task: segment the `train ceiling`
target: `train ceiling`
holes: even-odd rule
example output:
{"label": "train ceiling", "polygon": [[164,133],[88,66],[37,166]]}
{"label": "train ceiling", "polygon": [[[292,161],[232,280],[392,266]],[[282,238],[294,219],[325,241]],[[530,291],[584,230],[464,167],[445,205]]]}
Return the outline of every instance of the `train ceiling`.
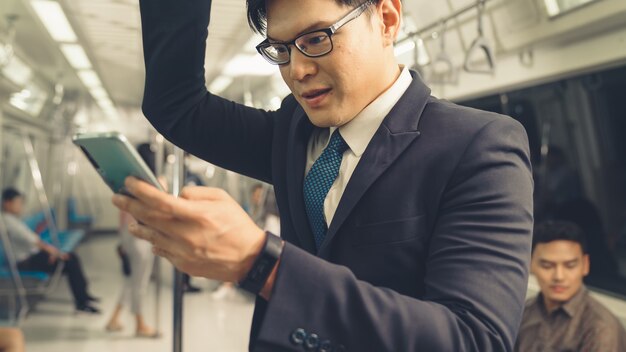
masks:
{"label": "train ceiling", "polygon": [[[114,103],[119,106],[138,107],[142,98],[144,77],[138,0],[58,0],[61,5],[102,82]],[[27,0],[1,0],[0,5],[0,14],[16,13],[20,17],[17,23],[16,43],[20,53],[27,57],[27,62],[51,82],[60,81],[69,88],[80,87],[81,83],[72,69],[41,23]],[[245,0],[214,0],[207,51],[207,81],[216,78],[226,65],[250,39],[245,10]],[[492,0],[483,22],[486,36],[495,46],[496,51],[506,49],[510,46],[523,46],[529,39],[519,35],[523,30],[535,27],[547,21],[543,7],[543,0]],[[405,12],[417,27],[432,23],[476,2],[475,0],[404,0]],[[476,11],[469,11],[449,22],[446,34],[446,50],[451,57],[461,57],[477,34]],[[439,49],[439,42],[431,39],[430,33],[425,33],[426,44],[429,51],[435,54]]]}

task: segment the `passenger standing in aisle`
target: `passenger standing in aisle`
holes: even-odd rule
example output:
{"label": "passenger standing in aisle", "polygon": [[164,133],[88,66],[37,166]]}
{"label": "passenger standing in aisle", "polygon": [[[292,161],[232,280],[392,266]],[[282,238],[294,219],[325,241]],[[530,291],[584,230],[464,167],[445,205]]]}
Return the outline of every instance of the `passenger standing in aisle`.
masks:
{"label": "passenger standing in aisle", "polygon": [[258,295],[250,338],[251,351],[315,350],[320,351],[512,351],[521,318],[527,282],[532,228],[532,182],[527,139],[523,127],[512,118],[458,106],[433,97],[418,75],[397,63],[393,48],[401,23],[401,0],[247,0],[249,22],[268,38],[256,48],[267,60],[279,66],[280,73],[293,94],[286,97],[277,111],[265,111],[237,104],[205,91],[205,45],[212,1],[140,0],[146,72],[143,113],[164,136],[192,154],[212,163],[272,184],[281,214],[281,239],[260,229],[230,195],[218,189],[198,187],[185,188],[178,199],[130,177],[125,185],[137,199],[116,195],[113,202],[142,222],[133,226],[130,232],[153,243],[155,251],[184,272],[224,281],[232,281]]}
{"label": "passenger standing in aisle", "polygon": [[[149,242],[133,237],[128,230],[128,225],[136,221],[127,213],[122,211],[120,214],[120,224],[119,231],[121,239],[121,248],[128,257],[130,273],[125,278],[122,290],[117,304],[106,326],[106,330],[110,332],[122,331],[123,327],[120,317],[124,306],[129,306],[135,318],[135,335],[138,337],[156,337],[158,332],[148,325],[145,320],[144,309],[144,302],[154,264],[154,256]],[[155,155],[148,143],[142,143],[136,148],[139,154],[153,172],[155,172]],[[164,186],[166,182],[161,182]]]}

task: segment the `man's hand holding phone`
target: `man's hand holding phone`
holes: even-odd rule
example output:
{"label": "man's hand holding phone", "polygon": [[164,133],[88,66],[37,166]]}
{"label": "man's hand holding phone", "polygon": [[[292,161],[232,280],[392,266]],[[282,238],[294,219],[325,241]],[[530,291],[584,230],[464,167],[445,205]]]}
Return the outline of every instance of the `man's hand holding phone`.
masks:
{"label": "man's hand holding phone", "polygon": [[125,181],[125,188],[134,198],[118,194],[113,196],[113,202],[118,208],[131,214],[139,223],[129,226],[130,232],[137,237],[152,242],[154,254],[167,258],[178,269],[191,275],[230,282],[239,282],[246,275],[263,246],[265,235],[264,231],[258,227],[236,201],[221,189],[205,187],[185,187],[177,198],[133,177],[128,177]]}

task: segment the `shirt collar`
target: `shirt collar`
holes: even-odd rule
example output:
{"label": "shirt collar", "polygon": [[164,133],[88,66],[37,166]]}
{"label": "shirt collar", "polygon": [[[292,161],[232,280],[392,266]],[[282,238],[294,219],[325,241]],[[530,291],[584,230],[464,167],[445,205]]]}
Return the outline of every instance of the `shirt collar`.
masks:
{"label": "shirt collar", "polygon": [[587,291],[585,287],[581,285],[581,287],[578,291],[569,301],[562,305],[563,311],[571,317],[575,316],[581,309],[585,301],[587,295]]}
{"label": "shirt collar", "polygon": [[[358,157],[362,155],[384,119],[403,95],[410,85],[412,81],[412,77],[407,67],[401,64],[401,73],[392,86],[380,95],[358,114],[349,122],[339,128],[341,134],[353,153]],[[332,134],[338,128],[330,127],[327,142]]]}
{"label": "shirt collar", "polygon": [[[552,314],[561,311],[568,315],[570,318],[576,315],[576,313],[580,311],[585,301],[587,294],[587,290],[585,286],[581,286],[577,293],[568,301],[553,311]],[[544,317],[548,317],[549,315],[544,303],[543,294],[539,293],[536,298],[537,299],[536,303],[541,313]]]}

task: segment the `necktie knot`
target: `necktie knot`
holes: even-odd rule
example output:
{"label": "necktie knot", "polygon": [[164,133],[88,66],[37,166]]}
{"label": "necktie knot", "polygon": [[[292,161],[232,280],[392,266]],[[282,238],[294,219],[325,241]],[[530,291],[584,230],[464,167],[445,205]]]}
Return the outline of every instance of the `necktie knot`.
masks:
{"label": "necktie knot", "polygon": [[331,137],[331,138],[327,147],[341,154],[347,150],[348,149],[348,145],[347,144],[339,132],[339,128],[335,130]]}

